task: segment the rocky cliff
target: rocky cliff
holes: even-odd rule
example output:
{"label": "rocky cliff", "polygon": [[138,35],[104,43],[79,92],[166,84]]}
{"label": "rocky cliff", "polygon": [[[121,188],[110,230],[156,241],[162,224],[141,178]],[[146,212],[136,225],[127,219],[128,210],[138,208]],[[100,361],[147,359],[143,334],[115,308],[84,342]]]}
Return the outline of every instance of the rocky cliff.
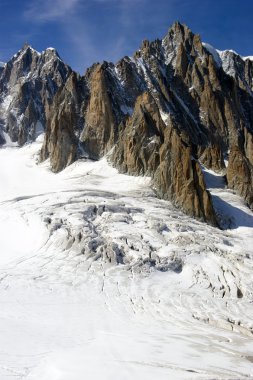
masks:
{"label": "rocky cliff", "polygon": [[[45,52],[39,55],[27,46],[3,69],[0,82],[3,102],[2,107],[9,110],[6,114],[5,129],[13,140],[21,144],[34,136],[37,123],[46,124],[46,133],[41,155],[42,160],[50,158],[53,171],[60,171],[83,153],[93,159],[98,159],[107,154],[113,165],[123,172],[133,175],[148,175],[152,177],[154,186],[158,195],[173,202],[189,214],[215,225],[216,218],[211,199],[203,177],[202,166],[224,173],[229,187],[239,193],[245,200],[249,207],[253,208],[253,62],[230,51],[219,52],[201,41],[200,36],[195,34],[186,26],[176,22],[169,30],[164,39],[151,42],[145,40],[133,57],[125,57],[116,64],[106,62],[95,64],[81,77],[70,70],[60,59],[55,51]],[[22,65],[17,65],[22,55]],[[12,109],[19,109],[17,116]],[[19,94],[11,98],[13,92]]]}
{"label": "rocky cliff", "polygon": [[0,70],[0,133],[4,142],[4,136],[8,135],[12,142],[17,142],[20,146],[29,141],[33,141],[35,137],[45,129],[48,111],[55,95],[58,90],[66,81],[72,71],[68,66],[64,64],[55,49],[49,48],[43,52],[39,53],[27,44]]}

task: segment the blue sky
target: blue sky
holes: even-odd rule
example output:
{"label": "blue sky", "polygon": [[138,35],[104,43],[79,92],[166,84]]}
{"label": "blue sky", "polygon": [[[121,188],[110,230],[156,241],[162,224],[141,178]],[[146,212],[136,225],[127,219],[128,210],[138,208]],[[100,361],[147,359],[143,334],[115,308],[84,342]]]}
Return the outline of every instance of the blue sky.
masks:
{"label": "blue sky", "polygon": [[187,24],[193,32],[201,34],[203,41],[208,42],[219,49],[233,49],[243,55],[253,55],[253,0],[28,0],[0,0],[0,13],[1,17],[0,28],[0,61],[6,61],[14,54],[27,42],[40,51],[48,47],[55,47],[63,59],[76,70],[82,73],[93,63],[104,60],[116,61],[125,55],[131,55],[140,45],[142,39],[149,39],[162,38],[166,33],[169,26],[176,20]]}

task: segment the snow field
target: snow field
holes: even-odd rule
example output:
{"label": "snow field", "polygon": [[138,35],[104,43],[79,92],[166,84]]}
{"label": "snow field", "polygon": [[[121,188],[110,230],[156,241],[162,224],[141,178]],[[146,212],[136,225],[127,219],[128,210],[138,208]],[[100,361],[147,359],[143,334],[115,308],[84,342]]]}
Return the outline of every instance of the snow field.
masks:
{"label": "snow field", "polygon": [[247,379],[252,378],[253,321],[252,292],[253,219],[251,213],[236,195],[225,188],[221,176],[206,170],[206,179],[225,229],[228,223],[232,229],[222,231],[187,217],[168,202],[155,198],[148,178],[130,177],[120,174],[108,165],[105,159],[98,162],[80,160],[58,174],[51,173],[48,163],[36,164],[41,142],[40,138],[36,143],[21,148],[7,147],[0,150],[0,175],[2,185],[0,195],[0,330],[0,379],[54,380],[107,379],[118,377],[122,379]]}

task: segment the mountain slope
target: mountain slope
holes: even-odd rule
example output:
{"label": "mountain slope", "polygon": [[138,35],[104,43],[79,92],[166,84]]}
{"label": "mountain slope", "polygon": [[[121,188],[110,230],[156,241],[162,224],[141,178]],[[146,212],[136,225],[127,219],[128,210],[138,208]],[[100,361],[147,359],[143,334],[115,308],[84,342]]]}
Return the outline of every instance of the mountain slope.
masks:
{"label": "mountain slope", "polygon": [[[253,68],[251,60],[243,60],[232,54],[227,64],[227,54],[221,57],[224,67],[218,64],[198,36],[194,34],[185,26],[175,22],[164,39],[152,42],[144,41],[141,47],[132,58],[125,57],[115,65],[105,62],[100,65],[94,65],[81,80],[84,89],[82,102],[78,106],[81,129],[77,130],[78,142],[88,155],[96,159],[111,151],[111,162],[122,171],[131,174],[151,175],[158,194],[166,199],[171,199],[189,214],[215,224],[216,220],[211,199],[206,188],[201,170],[200,163],[213,170],[227,172],[227,185],[243,196],[251,208],[253,204],[252,174],[253,152],[252,128],[253,122],[252,91],[252,78]],[[48,123],[47,134],[42,152],[42,159],[50,157],[53,170],[59,170],[67,165],[68,159],[65,154],[66,148],[61,150],[61,143],[55,160],[51,141],[51,133],[55,112],[59,107],[56,98],[51,111],[52,116]],[[64,122],[65,118],[64,112],[62,119],[58,113],[58,134],[61,134],[61,119],[65,134]],[[233,64],[236,68],[236,76],[229,75]],[[226,171],[224,160],[228,155],[228,167]],[[72,114],[77,111],[72,105]],[[74,133],[73,128],[67,138]],[[64,86],[61,93],[65,91]]]}
{"label": "mountain slope", "polygon": [[205,169],[206,182],[215,199],[215,205],[231,229],[223,231],[195,220],[179,211],[168,201],[158,199],[150,186],[150,178],[121,175],[103,159],[98,161],[81,159],[57,174],[49,170],[49,162],[36,164],[42,143],[38,141],[19,148],[10,146],[0,150],[0,177],[3,184],[0,190],[0,304],[1,333],[0,346],[0,380],[79,380],[83,378],[87,380],[109,379],[119,377],[127,380],[148,379],[205,380],[252,379],[253,290],[252,234],[253,220],[251,211],[245,207],[237,196],[225,188],[222,177]]}
{"label": "mountain slope", "polygon": [[[176,22],[162,41],[144,42],[133,57],[125,57],[115,65],[111,63],[95,64],[82,77],[64,65],[54,50],[39,54],[26,45],[1,72],[1,134],[3,147],[0,151],[0,305],[1,334],[0,345],[0,380],[88,380],[120,378],[127,380],[146,379],[205,380],[252,379],[253,293],[253,214],[233,188],[250,200],[252,181],[251,64],[232,53],[223,68],[223,55],[202,43],[187,27]],[[37,138],[38,128],[31,126],[38,122],[47,130]],[[222,228],[221,230],[191,217],[192,215]],[[175,207],[170,199],[190,216]]]}
{"label": "mountain slope", "polygon": [[[43,122],[46,126],[46,134],[41,154],[41,161],[50,158],[53,171],[58,172],[84,154],[96,160],[107,154],[112,163],[121,171],[133,175],[147,175],[152,177],[154,188],[160,197],[171,200],[190,215],[201,219],[214,225],[218,223],[210,195],[206,187],[201,165],[224,174],[229,187],[234,190],[244,198],[249,207],[253,208],[253,95],[252,91],[253,65],[251,59],[243,59],[232,52],[216,53],[186,26],[176,22],[170,29],[163,40],[145,41],[133,57],[125,57],[115,65],[111,63],[94,64],[83,77],[71,72],[64,66],[64,74],[47,101],[43,103]],[[6,129],[13,140],[18,139],[21,144],[30,136],[28,131],[25,135],[23,130],[35,130],[30,127],[12,128],[13,112],[7,112],[9,118]],[[27,110],[29,124],[32,116]],[[226,169],[225,158],[229,162]]]}

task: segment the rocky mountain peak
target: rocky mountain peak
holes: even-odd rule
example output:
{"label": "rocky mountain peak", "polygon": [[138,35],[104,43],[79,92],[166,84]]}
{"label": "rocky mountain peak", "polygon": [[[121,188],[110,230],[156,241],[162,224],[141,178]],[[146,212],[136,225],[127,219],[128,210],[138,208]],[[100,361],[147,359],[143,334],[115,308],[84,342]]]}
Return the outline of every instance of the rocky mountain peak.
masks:
{"label": "rocky mountain peak", "polygon": [[48,48],[40,54],[45,57],[46,60],[57,59],[62,60],[59,54],[55,48],[50,47]]}
{"label": "rocky mountain peak", "polygon": [[45,129],[46,115],[53,98],[60,86],[62,86],[72,71],[68,66],[63,63],[55,49],[48,49],[44,52],[40,53],[26,43],[11,59],[4,67],[0,75],[0,131],[3,139],[3,134],[8,133],[12,141],[21,145],[28,141],[32,140]]}
{"label": "rocky mountain peak", "polygon": [[10,86],[15,86],[15,85],[19,79],[28,75],[34,70],[37,64],[40,54],[29,45],[25,44],[18,52],[18,53],[13,56],[10,61],[6,63],[5,69],[2,75],[3,81]]}
{"label": "rocky mountain peak", "polygon": [[176,46],[180,45],[180,43],[181,43],[185,44],[188,40],[190,44],[193,41],[194,35],[192,31],[185,25],[177,21],[170,27],[166,35],[163,39],[165,43],[169,44],[170,43]]}
{"label": "rocky mountain peak", "polygon": [[194,57],[199,56],[203,56],[203,48],[199,34],[194,34],[187,26],[179,22],[175,22],[169,30],[165,37],[164,37],[162,41],[162,45],[164,50],[165,60],[166,64],[172,64],[174,68],[176,65],[176,59],[177,55],[185,54],[185,59],[186,57],[190,63]]}
{"label": "rocky mountain peak", "polygon": [[193,34],[191,30],[187,25],[183,24],[178,21],[175,21],[169,29],[167,34],[171,36],[172,35],[182,39],[180,40],[184,40],[186,39],[190,37],[188,36],[193,36]]}
{"label": "rocky mountain peak", "polygon": [[[124,57],[116,64],[106,62],[93,64],[82,77],[74,73],[60,58],[55,49],[50,48],[39,54],[28,47],[4,68],[0,82],[3,126],[13,140],[21,144],[35,137],[38,124],[47,129],[41,155],[42,160],[49,157],[54,171],[60,171],[81,155],[94,159],[98,159],[108,154],[113,165],[121,171],[130,174],[151,176],[157,193],[162,198],[171,200],[189,214],[217,226],[218,220],[206,185],[202,167],[225,174],[229,186],[243,196],[248,205],[253,208],[253,177],[253,106],[253,61],[245,60],[232,52],[222,53],[202,42],[200,36],[192,32],[186,25],[176,21],[162,40],[143,41],[139,50],[131,57]],[[24,67],[29,68],[28,73],[24,77]]]}
{"label": "rocky mountain peak", "polygon": [[14,63],[14,62],[18,62],[25,59],[27,56],[32,57],[32,56],[39,57],[40,55],[41,54],[32,47],[32,46],[27,43],[25,43],[22,48],[18,51],[18,53],[13,56],[10,61]]}

